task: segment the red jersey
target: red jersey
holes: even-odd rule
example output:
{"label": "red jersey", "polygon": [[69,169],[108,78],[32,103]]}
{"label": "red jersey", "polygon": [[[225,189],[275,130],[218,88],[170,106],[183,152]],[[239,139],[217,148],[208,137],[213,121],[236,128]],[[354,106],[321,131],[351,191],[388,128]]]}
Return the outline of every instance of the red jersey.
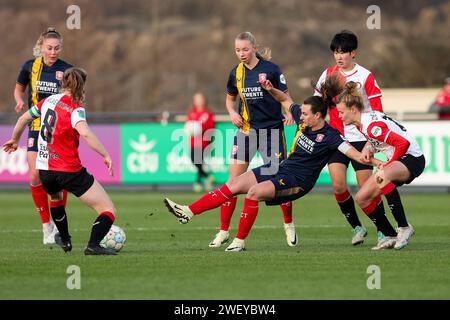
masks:
{"label": "red jersey", "polygon": [[367,138],[376,152],[382,152],[390,162],[394,161],[407,154],[417,157],[424,155],[419,145],[412,135],[407,132],[406,128],[396,121],[384,114],[376,111],[370,112],[363,112],[361,116],[361,131]]}
{"label": "red jersey", "polygon": [[190,146],[193,148],[200,148],[204,149],[211,142],[203,135],[206,131],[215,127],[214,114],[206,108],[201,111],[197,111],[194,107],[191,107],[187,115],[186,122],[191,121],[199,122],[198,123],[201,127],[201,134],[195,135],[190,136]]}
{"label": "red jersey", "polygon": [[[372,73],[365,68],[355,63],[355,67],[349,72],[344,73],[339,66],[329,67],[323,72],[316,86],[315,95],[320,95],[320,87],[331,74],[336,73],[341,77],[342,77],[348,82],[352,81],[359,84],[359,91],[363,98],[365,109],[365,111],[376,111],[383,112],[382,108],[381,99],[382,93]],[[338,129],[350,142],[359,141],[364,141],[366,140],[362,134],[358,131],[354,125],[345,126],[340,118],[337,109],[334,107],[329,109],[329,115],[330,119],[329,124],[334,128]]]}
{"label": "red jersey", "polygon": [[79,140],[79,133],[74,129],[76,124],[81,121],[86,121],[85,109],[73,102],[71,98],[63,94],[52,95],[40,101],[37,106],[33,106],[29,111],[33,118],[41,118],[41,123],[38,141],[38,153],[36,163],[36,169],[43,170],[69,172],[76,172],[81,171],[82,167],[78,152]]}

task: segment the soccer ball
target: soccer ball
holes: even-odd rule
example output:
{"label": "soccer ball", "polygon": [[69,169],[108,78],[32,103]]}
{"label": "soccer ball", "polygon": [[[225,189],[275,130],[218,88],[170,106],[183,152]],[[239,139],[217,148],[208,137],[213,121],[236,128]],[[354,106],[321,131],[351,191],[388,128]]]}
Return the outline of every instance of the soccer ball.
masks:
{"label": "soccer ball", "polygon": [[201,126],[200,122],[196,121],[187,121],[184,128],[185,132],[188,136],[193,136],[195,137],[201,135],[202,131],[201,130]]}
{"label": "soccer ball", "polygon": [[122,228],[119,227],[115,225],[112,225],[111,228],[106,235],[102,240],[100,243],[100,246],[107,248],[113,249],[117,252],[121,250],[123,247],[126,241],[126,237],[125,233]]}

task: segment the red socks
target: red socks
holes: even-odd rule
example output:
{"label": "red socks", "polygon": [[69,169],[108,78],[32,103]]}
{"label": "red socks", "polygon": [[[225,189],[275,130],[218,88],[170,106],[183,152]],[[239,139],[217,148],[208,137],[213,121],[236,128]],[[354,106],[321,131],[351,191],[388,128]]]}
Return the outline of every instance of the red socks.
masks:
{"label": "red socks", "polygon": [[233,195],[226,184],[220,188],[205,195],[190,205],[189,207],[193,214],[196,215],[208,210],[215,208],[232,199]]}
{"label": "red socks", "polygon": [[224,231],[228,231],[230,224],[231,218],[235,209],[237,201],[237,197],[233,197],[228,201],[222,204],[220,214],[221,230]]}
{"label": "red socks", "polygon": [[369,216],[377,207],[378,203],[380,203],[381,199],[380,195],[379,197],[378,195],[367,207],[363,208],[362,209],[365,214]]}
{"label": "red socks", "polygon": [[336,193],[334,194],[335,196],[336,201],[339,203],[345,202],[347,200],[351,197],[351,195],[347,189],[344,193],[340,194],[336,194]]}
{"label": "red socks", "polygon": [[280,206],[282,210],[284,218],[284,223],[287,224],[292,223],[292,202],[285,202],[287,203],[282,203]]}
{"label": "red socks", "polygon": [[63,205],[66,209],[67,200],[68,196],[68,192],[65,190],[63,190],[63,201],[62,199],[63,203]]}
{"label": "red socks", "polygon": [[37,185],[39,186],[34,186],[30,185],[30,188],[33,199],[38,212],[40,215],[41,220],[43,224],[45,223],[49,223],[50,221],[50,213],[48,200],[48,196],[45,190],[42,185],[42,184]]}
{"label": "red socks", "polygon": [[258,201],[252,200],[245,197],[244,204],[244,208],[240,219],[237,233],[236,238],[243,240],[245,240],[249,233],[253,225],[258,213]]}

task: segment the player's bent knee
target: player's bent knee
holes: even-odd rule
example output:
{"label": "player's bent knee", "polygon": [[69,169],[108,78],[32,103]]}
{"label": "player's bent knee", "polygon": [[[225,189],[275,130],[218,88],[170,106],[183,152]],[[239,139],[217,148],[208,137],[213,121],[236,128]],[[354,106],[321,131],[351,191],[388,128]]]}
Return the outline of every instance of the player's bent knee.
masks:
{"label": "player's bent knee", "polygon": [[345,182],[344,183],[340,181],[339,181],[334,182],[333,180],[332,184],[333,190],[336,194],[341,194],[346,192],[348,188]]}

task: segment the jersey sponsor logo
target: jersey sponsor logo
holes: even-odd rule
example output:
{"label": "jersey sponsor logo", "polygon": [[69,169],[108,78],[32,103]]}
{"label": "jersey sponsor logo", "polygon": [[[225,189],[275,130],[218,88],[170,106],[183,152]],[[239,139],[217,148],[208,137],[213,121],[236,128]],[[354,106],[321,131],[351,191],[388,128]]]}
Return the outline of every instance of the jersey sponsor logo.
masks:
{"label": "jersey sponsor logo", "polygon": [[324,134],[318,134],[315,139],[316,142],[321,142],[325,136]]}
{"label": "jersey sponsor logo", "polygon": [[62,80],[63,76],[63,72],[61,71],[56,71],[55,76],[56,79],[60,81]]}
{"label": "jersey sponsor logo", "polygon": [[243,95],[245,99],[253,100],[254,99],[262,99],[263,97],[263,92],[261,87],[244,87],[246,88],[242,88],[242,95]]}
{"label": "jersey sponsor logo", "polygon": [[259,81],[260,83],[266,81],[267,74],[265,73],[260,73],[259,76]]}
{"label": "jersey sponsor logo", "polygon": [[283,73],[282,75],[281,73],[280,78],[280,83],[285,84],[286,84],[286,79]]}
{"label": "jersey sponsor logo", "polygon": [[375,126],[371,129],[371,133],[374,137],[378,137],[382,134],[382,130],[381,127]]}

